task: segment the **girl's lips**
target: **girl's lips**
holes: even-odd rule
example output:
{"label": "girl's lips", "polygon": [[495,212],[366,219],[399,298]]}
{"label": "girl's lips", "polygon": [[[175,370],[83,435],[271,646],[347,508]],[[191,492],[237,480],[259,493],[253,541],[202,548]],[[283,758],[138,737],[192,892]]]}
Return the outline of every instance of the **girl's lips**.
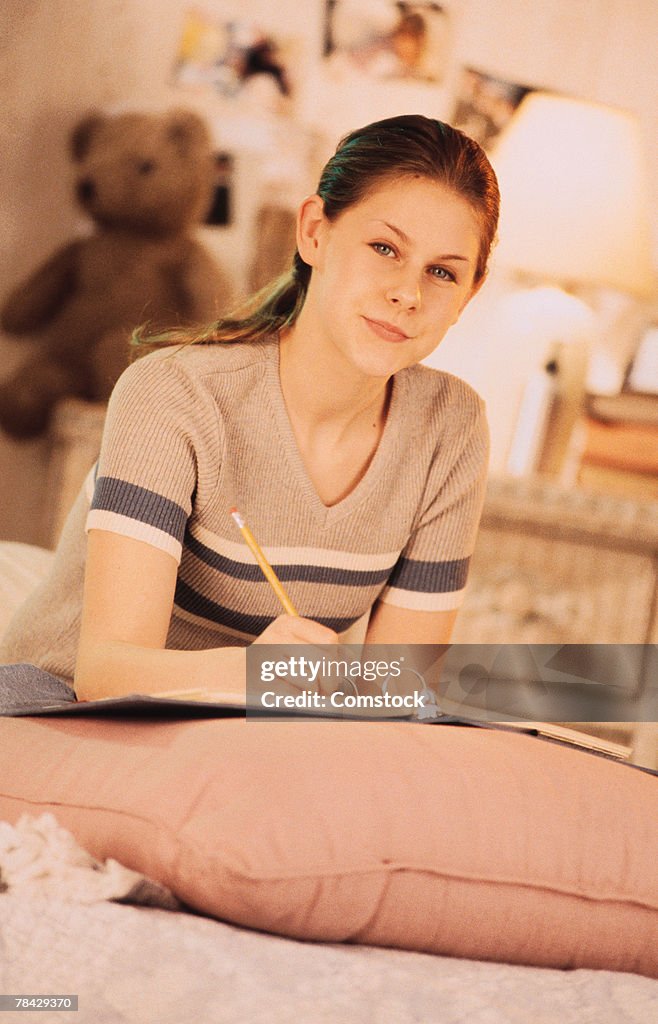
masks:
{"label": "girl's lips", "polygon": [[372,319],[365,317],[363,318],[373,332],[379,337],[387,341],[400,342],[408,340],[409,336],[393,325],[387,322]]}

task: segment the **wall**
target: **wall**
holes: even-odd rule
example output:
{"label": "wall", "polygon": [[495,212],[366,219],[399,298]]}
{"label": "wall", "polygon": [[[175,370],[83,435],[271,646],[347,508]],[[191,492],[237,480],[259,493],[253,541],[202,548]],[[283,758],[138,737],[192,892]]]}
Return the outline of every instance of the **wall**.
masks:
{"label": "wall", "polygon": [[[0,177],[4,185],[0,199],[0,296],[81,226],[70,196],[70,170],[65,149],[66,136],[78,117],[92,106],[160,106],[174,102],[195,105],[216,120],[219,142],[230,129],[227,110],[172,90],[168,79],[186,3],[177,0],[4,0],[0,14],[0,67]],[[412,108],[439,116],[449,116],[455,75],[462,61],[499,76],[628,107],[641,116],[648,140],[658,138],[658,113],[653,106],[653,42],[658,36],[658,6],[651,0],[547,0],[530,4],[522,0],[453,0],[452,60],[443,87],[373,86],[345,96],[329,91],[316,70],[322,32],[321,0],[306,0],[302,19],[298,0],[227,2],[222,6],[246,19],[253,13],[263,25],[298,45],[294,63],[296,80],[305,87],[299,95],[297,116],[326,132],[324,145],[353,123]],[[440,364],[464,375],[483,391],[489,404],[496,458],[500,458],[506,428],[505,376],[500,369],[514,361],[505,334],[493,328],[489,313],[495,292],[494,287],[474,307],[453,337],[441,347]],[[43,442],[16,444],[0,438],[0,537],[32,541],[40,540],[44,477],[48,454]],[[249,236],[237,228],[214,237],[239,282],[248,261]],[[25,343],[0,336],[0,372],[5,375],[24,358]],[[247,156],[239,201],[248,207],[254,161]],[[222,8],[220,1],[206,0],[205,8]],[[653,170],[658,169],[658,153],[652,151]]]}
{"label": "wall", "polygon": [[[132,2],[128,0],[4,0],[0,26],[2,79],[0,83],[0,138],[2,194],[0,198],[0,296],[4,294],[78,228],[78,217],[70,197],[71,172],[66,151],[67,134],[79,116],[92,106],[116,104],[136,99],[150,101],[163,99],[164,75],[177,34],[180,5],[176,2]],[[48,454],[44,441],[14,443],[5,438],[0,439],[0,537],[28,541],[41,540],[43,490]],[[3,377],[21,362],[30,343],[1,337],[0,358]]]}

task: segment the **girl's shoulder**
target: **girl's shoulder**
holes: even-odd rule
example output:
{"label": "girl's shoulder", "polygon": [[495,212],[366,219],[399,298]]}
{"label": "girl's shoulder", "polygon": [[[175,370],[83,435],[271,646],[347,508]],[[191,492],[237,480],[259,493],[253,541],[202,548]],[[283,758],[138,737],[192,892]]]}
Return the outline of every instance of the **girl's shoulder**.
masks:
{"label": "girl's shoulder", "polygon": [[423,409],[429,418],[441,417],[449,413],[453,417],[460,412],[466,420],[483,417],[485,408],[484,401],[475,389],[463,379],[451,373],[421,364],[417,364],[402,372],[403,399],[410,409],[414,409],[417,416]]}
{"label": "girl's shoulder", "polygon": [[138,394],[143,402],[155,402],[174,393],[191,400],[204,393],[208,396],[242,391],[249,388],[267,364],[276,360],[278,352],[277,341],[248,343],[211,343],[161,347],[138,357],[124,372],[115,386],[113,398]]}
{"label": "girl's shoulder", "polygon": [[228,373],[265,362],[273,356],[278,344],[275,338],[257,342],[223,342],[168,346],[157,349],[139,357],[131,366],[128,372],[148,374],[155,372],[163,375],[181,373],[194,378],[200,378],[210,374]]}
{"label": "girl's shoulder", "polygon": [[219,409],[239,408],[252,391],[269,376],[265,368],[277,358],[278,350],[262,343],[219,343],[163,347],[139,357],[122,374],[115,386],[109,404],[110,419],[128,420],[142,423],[151,417],[159,421],[164,414],[171,421],[205,425],[216,422]]}

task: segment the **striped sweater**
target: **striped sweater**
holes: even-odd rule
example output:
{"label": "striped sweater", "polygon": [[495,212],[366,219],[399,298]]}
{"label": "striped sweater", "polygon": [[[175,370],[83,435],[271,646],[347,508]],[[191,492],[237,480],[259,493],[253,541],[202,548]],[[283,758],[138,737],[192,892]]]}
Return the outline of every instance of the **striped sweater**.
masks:
{"label": "striped sweater", "polygon": [[143,541],[170,553],[179,563],[167,648],[192,649],[249,644],[281,611],[277,601],[228,511],[238,506],[300,613],[343,633],[380,601],[408,609],[449,610],[460,605],[480,514],[486,473],[487,431],[482,402],[469,386],[453,376],[419,365],[395,375],[387,421],[379,446],[363,478],[346,498],[329,508],[323,504],[305,470],[286,411],[279,380],[277,340],[256,343],[207,345],[161,350],[137,361],[123,374],[110,400],[99,462],[69,516],[50,577],[14,619],[1,654],[6,661],[29,661],[67,679],[72,678],[80,618],[86,528],[109,530]]}

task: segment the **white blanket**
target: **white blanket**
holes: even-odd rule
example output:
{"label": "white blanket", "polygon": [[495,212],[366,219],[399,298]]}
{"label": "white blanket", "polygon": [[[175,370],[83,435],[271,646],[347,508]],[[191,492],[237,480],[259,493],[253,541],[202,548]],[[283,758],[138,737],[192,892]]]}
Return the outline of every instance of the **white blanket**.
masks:
{"label": "white blanket", "polygon": [[[186,913],[121,905],[106,900],[132,898],[144,879],[113,861],[98,865],[49,815],[37,820],[26,818],[15,828],[0,826],[0,864],[6,889],[0,896],[0,994],[78,994],[79,1011],[22,1012],[17,1024],[278,1024],[532,1024],[647,1024],[658,1019],[658,981],[628,974],[581,970],[567,972],[478,962],[366,947],[298,942],[242,929]],[[16,1014],[0,1013],[0,1021],[13,1021]]]}
{"label": "white blanket", "polygon": [[22,816],[15,827],[0,820],[0,891],[16,896],[24,895],[31,899],[47,899],[55,901],[88,904],[108,900],[114,900],[160,907],[164,909],[178,909],[181,905],[168,889],[111,859],[101,863],[80,847],[69,832],[60,827],[52,814],[44,814],[37,818]]}

